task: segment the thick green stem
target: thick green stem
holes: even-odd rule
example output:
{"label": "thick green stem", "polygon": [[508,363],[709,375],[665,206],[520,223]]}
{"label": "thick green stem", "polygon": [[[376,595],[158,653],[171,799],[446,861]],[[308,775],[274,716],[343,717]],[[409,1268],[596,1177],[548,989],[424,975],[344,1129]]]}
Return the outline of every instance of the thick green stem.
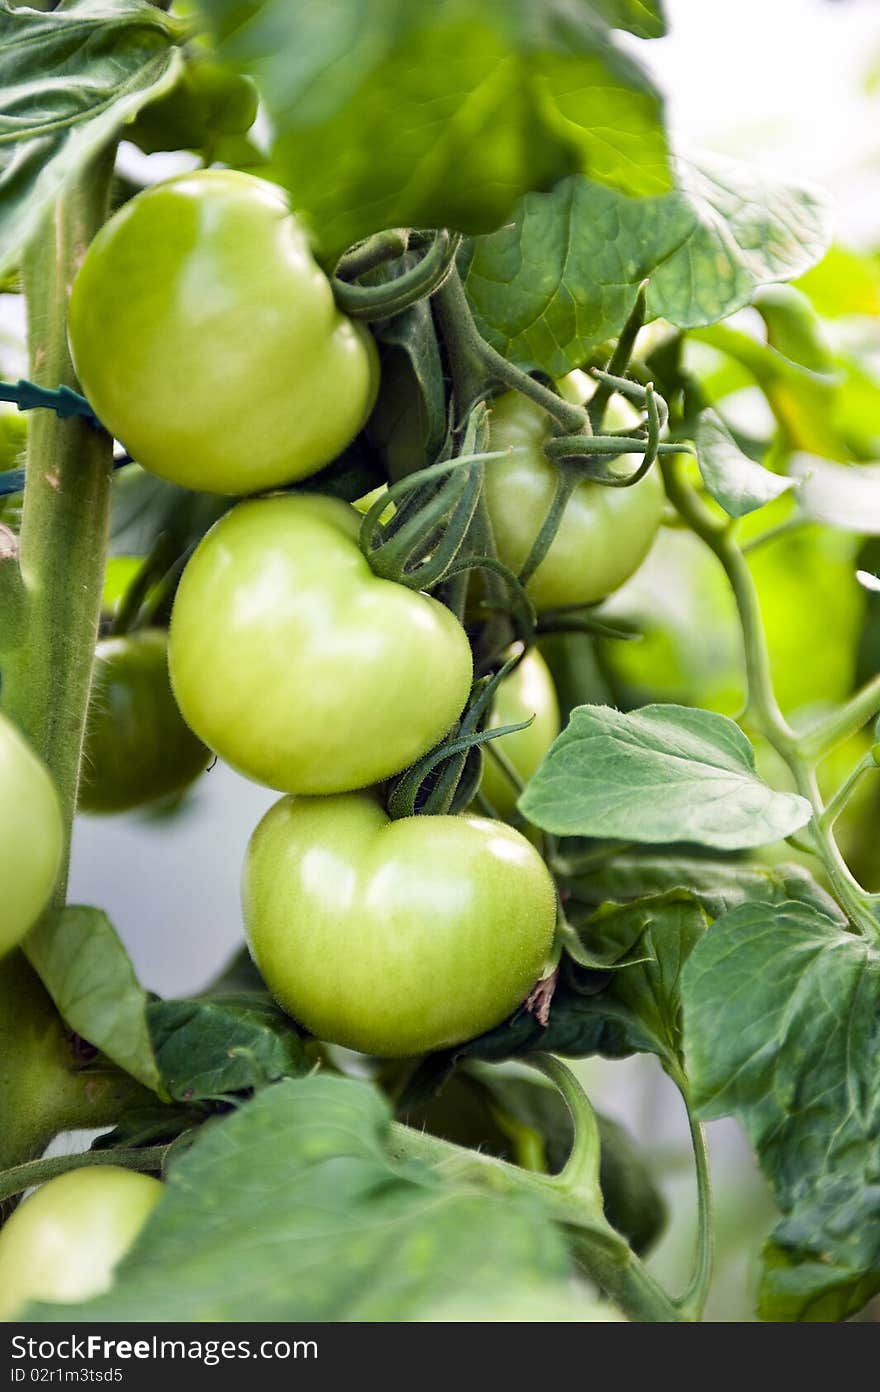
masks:
{"label": "thick green stem", "polygon": [[[27,638],[4,668],[4,705],[46,761],[59,793],[68,832],[66,853],[56,892],[56,903],[64,903],[71,829],[75,808],[84,728],[99,617],[109,512],[112,442],[107,434],[80,419],[61,420],[53,411],[37,411],[30,426],[21,543],[21,569],[28,596]],[[67,302],[72,281],[89,242],[107,214],[114,151],[107,150],[92,164],[76,186],[57,203],[52,217],[26,253],[23,270],[28,312],[31,375],[38,384],[77,387],[66,338]]]}
{"label": "thick green stem", "polygon": [[484,1153],[472,1151],[397,1122],[392,1126],[391,1151],[399,1160],[420,1161],[451,1175],[475,1182],[499,1194],[523,1194],[541,1198],[549,1215],[569,1229],[580,1267],[632,1320],[650,1322],[677,1322],[685,1318],[625,1242],[583,1196],[559,1178],[526,1170]]}
{"label": "thick green stem", "polygon": [[434,298],[457,393],[462,408],[468,408],[483,395],[487,381],[493,379],[535,401],[568,433],[573,434],[590,427],[586,409],[566,401],[556,393],[517,368],[487,343],[476,328],[460,277],[454,268]]}
{"label": "thick green stem", "polygon": [[169,1144],[151,1147],[82,1152],[37,1160],[0,1172],[0,1202],[12,1197],[35,1185],[43,1183],[60,1175],[79,1168],[101,1165],[112,1165],[148,1173],[160,1173],[169,1150]]}
{"label": "thick green stem", "polygon": [[744,557],[732,536],[730,524],[719,522],[684,478],[679,459],[664,460],[662,467],[667,495],[685,521],[716,555],[723,566],[734,594],[741,620],[747,681],[748,710],[755,722],[785,757],[792,752],[795,740],[794,732],[784,719],[776,700],[756,588]]}

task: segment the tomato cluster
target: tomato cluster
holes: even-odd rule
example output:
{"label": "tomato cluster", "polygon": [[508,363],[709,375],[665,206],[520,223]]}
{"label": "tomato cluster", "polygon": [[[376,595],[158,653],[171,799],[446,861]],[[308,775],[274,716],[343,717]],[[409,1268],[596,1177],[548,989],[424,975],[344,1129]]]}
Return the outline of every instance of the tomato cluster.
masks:
{"label": "tomato cluster", "polygon": [[[299,1022],[320,1037],[377,1055],[407,1055],[453,1045],[497,1024],[527,996],[551,953],[556,917],[555,885],[537,850],[513,825],[519,788],[533,775],[560,728],[551,675],[535,650],[528,653],[497,690],[488,726],[532,723],[501,739],[501,758],[485,757],[479,804],[507,821],[468,813],[388,818],[385,785],[434,749],[456,727],[471,693],[474,670],[468,634],[451,610],[429,595],[377,574],[360,545],[361,514],[343,500],[294,487],[332,462],[366,425],[378,391],[378,357],[371,334],[338,311],[331,287],[279,188],[243,174],[210,169],[176,178],[133,197],[95,238],[75,282],[70,305],[70,349],[84,389],[99,416],[144,468],[183,487],[244,497],[200,540],[179,581],[167,641],[151,628],[99,644],[80,795],[84,810],[119,810],[175,793],[199,774],[213,750],[240,772],[285,794],[252,835],[244,873],[244,912],[251,949],[273,994]],[[577,485],[555,540],[527,585],[536,610],[594,603],[624,581],[644,558],[659,522],[663,490],[654,470],[634,489]],[[485,502],[499,557],[514,573],[522,567],[554,493],[557,467],[543,453],[552,422],[534,402],[512,391],[493,402],[490,447],[510,452],[485,473]],[[408,471],[405,458],[388,461],[392,477]]]}

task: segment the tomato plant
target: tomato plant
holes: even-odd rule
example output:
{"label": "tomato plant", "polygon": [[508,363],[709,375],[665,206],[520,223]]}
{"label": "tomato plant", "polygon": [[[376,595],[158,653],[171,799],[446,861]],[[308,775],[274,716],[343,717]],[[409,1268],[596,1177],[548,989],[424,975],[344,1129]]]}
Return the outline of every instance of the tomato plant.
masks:
{"label": "tomato plant", "polygon": [[[313,259],[305,232],[290,215],[279,187],[235,171],[203,170],[164,182],[126,203],[95,239],[77,275],[70,302],[70,345],[79,378],[100,416],[145,468],[187,487],[231,494],[251,493],[308,476],[333,459],[363,425],[375,395],[378,371],[372,338],[336,310],[329,283]],[[186,376],[186,393],[181,395],[181,372]]]}
{"label": "tomato plant", "polygon": [[134,1241],[161,1194],[161,1185],[152,1177],[110,1165],[63,1174],[47,1182],[19,1207],[0,1232],[0,1320],[16,1318],[29,1301],[75,1302],[103,1292],[111,1284],[114,1268]]}
{"label": "tomato plant", "polygon": [[[555,896],[552,882],[537,852],[515,830],[475,817],[411,818],[390,822],[381,806],[367,794],[333,798],[281,800],[256,830],[248,851],[244,884],[245,917],[252,951],[270,990],[292,1015],[318,1037],[383,1057],[419,1054],[456,1044],[494,1026],[524,999],[541,974],[551,947],[555,920]],[[328,874],[316,885],[310,866],[325,860]]]}
{"label": "tomato plant", "polygon": [[175,601],[169,644],[170,672],[176,698],[189,725],[213,750],[246,775],[285,792],[328,793],[355,789],[388,777],[422,756],[449,730],[465,703],[471,680],[471,660],[465,634],[451,614],[434,600],[374,577],[357,545],[358,517],[345,503],[317,496],[287,496],[240,504],[208,533],[187,567]]}
{"label": "tomato plant", "polygon": [[[480,1323],[496,1368],[499,1322],[661,1321],[871,1319],[880,1291],[877,822],[880,757],[880,278],[862,189],[858,252],[817,186],[716,157],[672,158],[662,90],[641,57],[667,28],[661,0],[374,5],[212,1],[66,0],[0,7],[0,403],[0,1308],[9,1318],[91,1323]],[[151,806],[158,815],[113,823],[77,814]],[[215,755],[225,763],[186,805],[181,795]]]}
{"label": "tomato plant", "polygon": [[161,630],[147,629],[132,634],[102,640],[97,647],[85,741],[79,797],[80,809],[92,812],[117,812],[135,808],[181,792],[205,769],[211,755],[183,721],[172,694],[168,676],[166,635]]}
{"label": "tomato plant", "polygon": [[11,722],[0,715],[0,873],[4,887],[2,911],[0,915],[0,955],[16,945],[31,927],[50,897],[60,868],[63,839],[62,819],[57,796],[48,771]]}

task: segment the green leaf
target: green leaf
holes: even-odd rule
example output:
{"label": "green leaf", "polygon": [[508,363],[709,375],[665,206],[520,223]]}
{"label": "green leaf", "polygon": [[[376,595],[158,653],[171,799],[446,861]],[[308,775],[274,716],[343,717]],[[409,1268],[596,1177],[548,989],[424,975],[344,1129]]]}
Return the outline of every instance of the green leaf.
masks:
{"label": "green leaf", "polygon": [[260,1088],[283,1077],[299,1075],[311,1066],[304,1058],[301,1043],[288,1017],[265,995],[248,992],[209,1000],[156,1001],[147,1008],[150,1033],[162,1078],[171,1098],[186,1102]]}
{"label": "green leaf", "polygon": [[673,850],[661,853],[619,854],[605,861],[590,873],[566,879],[566,885],[575,903],[595,906],[609,899],[620,901],[682,888],[698,900],[712,921],[742,903],[755,901],[774,904],[794,900],[810,905],[843,924],[847,921],[838,905],[816,882],[804,867],[794,864],[763,866],[747,862],[683,855]]}
{"label": "green leaf", "polygon": [[583,926],[580,934],[589,950],[612,961],[637,940],[640,960],[605,975],[567,965],[552,1001],[548,1025],[542,1026],[533,1015],[523,1010],[510,1021],[463,1047],[458,1055],[492,1061],[540,1051],[579,1057],[597,1053],[610,1058],[621,1058],[637,1052],[654,1053],[675,1082],[682,1084],[679,982],[684,962],[706,929],[707,917],[697,901],[682,891],[612,907]]}
{"label": "green leaf", "polygon": [[0,2],[0,271],[14,262],[65,185],[147,102],[174,86],[182,59],[173,44],[179,25],[146,0],[68,0],[50,14],[12,6],[5,0]]}
{"label": "green leaf", "polygon": [[827,209],[814,193],[786,184],[757,183],[753,170],[704,158],[699,166],[679,161],[676,190],[657,197],[633,197],[582,176],[565,179],[550,193],[530,192],[520,201],[513,224],[477,240],[469,250],[466,286],[481,332],[508,358],[558,377],[583,364],[593,349],[619,334],[631,310],[640,282],[649,276],[649,312],[684,327],[715,322],[747,303],[758,285],[798,274],[820,255],[827,241]]}
{"label": "green leaf", "polygon": [[640,37],[648,39],[664,36],[668,31],[660,0],[593,0],[593,7],[611,26],[626,30]]}
{"label": "green leaf", "polygon": [[128,954],[105,913],[97,909],[72,905],[56,913],[45,915],[31,932],[25,942],[26,954],[67,1025],[127,1072],[158,1094],[164,1094],[147,1024],[147,995],[137,979]]}
{"label": "green leaf", "polygon": [[315,1074],[269,1086],[230,1116],[203,1127],[189,1149],[171,1165],[165,1192],[131,1252],[120,1265],[113,1290],[81,1305],[29,1307],[28,1317],[42,1320],[327,1321],[416,1320],[443,1300],[472,1298],[506,1280],[561,1281],[570,1271],[565,1241],[539,1205],[526,1198],[479,1189],[426,1166],[394,1160],[388,1106],[374,1087],[358,1080]]}
{"label": "green leaf", "polygon": [[[359,0],[327,0],[321,5],[290,4],[287,0],[200,0],[223,62],[256,78],[275,131],[272,158],[275,173],[291,191],[296,208],[309,218],[328,264],[357,239],[387,226],[450,227],[475,234],[503,224],[520,195],[577,171],[629,193],[658,192],[670,187],[659,97],[642,69],[615,44],[603,13],[586,0],[574,6],[566,0],[436,0],[428,6],[393,0],[366,6]],[[656,13],[639,5],[640,27],[657,26]],[[633,6],[613,5],[615,21],[633,19]]]}
{"label": "green leaf", "polygon": [[772,473],[743,453],[718,414],[710,408],[700,413],[695,441],[701,475],[708,490],[729,516],[740,517],[758,509],[793,487],[795,480]]}
{"label": "green leaf", "polygon": [[749,1134],[783,1216],[771,1237],[760,1298],[760,1312],[768,1319],[842,1319],[855,1312],[880,1285],[880,1079],[876,1066],[880,1041],[880,956],[875,947],[804,904],[749,904],[720,918],[691,955],[683,980],[687,1063],[694,1103],[705,1118],[736,1114]]}
{"label": "green leaf", "polygon": [[198,56],[185,63],[173,88],[146,105],[125,132],[126,137],[146,153],[184,149],[200,151],[207,164],[222,157],[225,138],[244,135],[251,127],[257,114],[258,94],[251,79],[226,71],[205,56]]}
{"label": "green leaf", "polygon": [[805,515],[817,521],[860,535],[880,535],[880,464],[846,465],[812,456],[799,455],[792,463],[792,472],[802,480],[799,491],[799,504]]}
{"label": "green leaf", "polygon": [[625,714],[605,706],[579,706],[519,801],[519,809],[534,824],[558,835],[578,835],[656,843],[683,841],[729,850],[751,848],[782,839],[810,821],[811,805],[799,794],[775,792],[757,776],[753,748],[736,723],[724,716],[674,705],[658,705]]}
{"label": "green leaf", "polygon": [[684,328],[712,322],[748,303],[757,286],[793,278],[803,273],[823,255],[831,239],[831,203],[827,196],[815,188],[772,177],[755,168],[721,156],[702,154],[677,161],[677,185],[691,212],[693,221],[688,236],[674,254],[657,266],[649,290],[649,310]]}

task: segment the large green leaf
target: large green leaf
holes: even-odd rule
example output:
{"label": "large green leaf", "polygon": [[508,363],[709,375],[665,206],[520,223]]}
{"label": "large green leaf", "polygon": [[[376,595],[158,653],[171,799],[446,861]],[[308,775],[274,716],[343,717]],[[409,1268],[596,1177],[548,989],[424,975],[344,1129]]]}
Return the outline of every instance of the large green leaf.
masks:
{"label": "large green leaf", "polygon": [[676,190],[657,197],[636,197],[581,176],[564,179],[551,193],[529,192],[522,200],[511,225],[477,240],[469,250],[466,285],[480,328],[497,348],[510,358],[558,377],[585,362],[593,348],[618,334],[631,311],[640,281],[649,276],[649,312],[684,327],[715,322],[748,302],[757,286],[799,274],[820,255],[828,241],[826,204],[813,192],[783,183],[763,182],[748,168],[703,157],[699,165],[679,160]]}
{"label": "large green leaf", "polygon": [[781,840],[810,821],[811,805],[798,794],[773,791],[756,773],[753,747],[733,720],[713,713],[674,705],[656,705],[626,714],[605,706],[579,706],[519,801],[520,810],[531,822],[556,834],[626,839],[649,843],[685,841],[727,850],[744,849]]}
{"label": "large green leaf", "polygon": [[[469,232],[484,232],[503,223],[520,195],[577,171],[630,194],[661,192],[670,187],[659,97],[642,69],[615,45],[605,17],[610,5],[560,0],[438,0],[415,6],[407,0],[337,0],[292,4],[285,0],[200,0],[224,62],[255,77],[273,125],[273,166],[301,212],[307,215],[328,261],[360,237],[387,226],[448,226]],[[612,18],[657,30],[656,8],[615,3]]]}
{"label": "large green leaf", "polygon": [[138,981],[127,952],[106,915],[98,909],[72,905],[59,912],[45,915],[29,935],[25,944],[26,954],[68,1026],[126,1071],[157,1093],[164,1092],[147,1025],[147,994]]}
{"label": "large green leaf", "polygon": [[390,1111],[379,1093],[365,1082],[317,1074],[269,1086],[231,1116],[203,1127],[190,1149],[171,1166],[165,1192],[108,1294],[80,1305],[30,1306],[29,1318],[72,1321],[413,1320],[445,1300],[468,1300],[504,1281],[554,1282],[564,1278],[570,1267],[565,1241],[537,1202],[482,1190],[431,1169],[391,1158]]}
{"label": "large green leaf", "polygon": [[720,918],[692,953],[683,975],[686,1052],[693,1101],[705,1118],[738,1115],[748,1131],[783,1215],[768,1250],[760,1301],[761,1314],[770,1319],[841,1319],[854,1312],[880,1285],[880,1077],[876,1066],[880,1047],[880,956],[875,947],[804,904],[747,904]]}
{"label": "large green leaf", "polygon": [[20,252],[63,187],[144,105],[172,87],[180,70],[181,56],[173,44],[179,24],[146,0],[67,0],[48,14],[0,2],[0,271],[6,268]]}
{"label": "large green leaf", "polygon": [[708,490],[729,516],[740,517],[759,509],[792,487],[795,481],[773,473],[747,456],[739,447],[717,412],[708,408],[700,414],[695,440],[701,475]]}

